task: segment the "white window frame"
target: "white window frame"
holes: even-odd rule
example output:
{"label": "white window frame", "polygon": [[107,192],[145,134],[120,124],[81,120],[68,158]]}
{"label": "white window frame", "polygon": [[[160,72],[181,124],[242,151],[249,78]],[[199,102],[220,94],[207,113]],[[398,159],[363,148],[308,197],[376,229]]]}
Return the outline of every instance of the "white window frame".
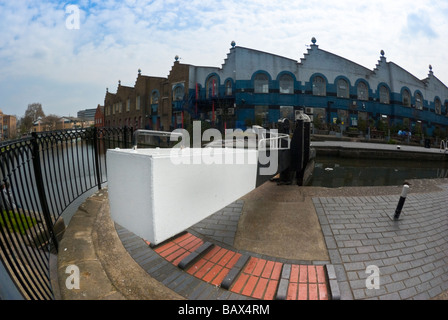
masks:
{"label": "white window frame", "polygon": [[294,79],[291,75],[287,74],[283,74],[279,79],[279,90],[280,94],[294,94]]}
{"label": "white window frame", "polygon": [[379,95],[380,103],[386,104],[390,104],[390,92],[388,88],[384,85],[381,85],[379,88]]}
{"label": "white window frame", "polygon": [[338,79],[337,84],[337,94],[338,98],[348,98],[350,97],[349,90],[349,84],[347,80],[343,79]]}
{"label": "white window frame", "polygon": [[[321,76],[315,76],[312,83],[313,93],[314,96],[326,96],[326,80]],[[317,81],[318,79],[322,81]]]}
{"label": "white window frame", "polygon": [[264,93],[269,93],[269,78],[266,74],[262,73],[259,73],[255,75],[254,80],[254,92],[257,93],[261,93],[266,94]]}

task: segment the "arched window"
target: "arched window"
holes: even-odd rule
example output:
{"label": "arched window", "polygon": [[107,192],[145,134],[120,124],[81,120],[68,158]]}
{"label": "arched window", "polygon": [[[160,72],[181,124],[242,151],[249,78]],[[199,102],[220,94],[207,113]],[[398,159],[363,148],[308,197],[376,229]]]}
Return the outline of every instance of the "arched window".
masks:
{"label": "arched window", "polygon": [[340,98],[349,98],[349,86],[347,81],[343,79],[339,79],[337,82],[337,96]]}
{"label": "arched window", "polygon": [[402,97],[402,101],[403,105],[407,107],[411,107],[411,97],[410,93],[406,88],[404,91],[403,89]]}
{"label": "arched window", "polygon": [[158,104],[159,100],[159,93],[158,91],[154,91],[152,94],[151,99],[151,104]]}
{"label": "arched window", "polygon": [[184,90],[183,86],[178,86],[174,88],[173,99],[174,101],[178,101],[183,100],[184,94]]}
{"label": "arched window", "polygon": [[423,109],[423,98],[421,94],[417,92],[415,95],[415,103],[416,109],[421,110]]}
{"label": "arched window", "polygon": [[219,82],[217,77],[215,76],[213,76],[209,78],[206,84],[206,98],[214,97],[218,96],[218,90]]}
{"label": "arched window", "polygon": [[267,75],[262,73],[260,73],[256,75],[254,79],[254,92],[257,93],[269,93],[269,79]]}
{"label": "arched window", "polygon": [[365,82],[361,81],[360,81],[357,86],[357,96],[359,100],[362,100],[367,101],[368,99],[368,88]]}
{"label": "arched window", "polygon": [[386,86],[382,85],[379,89],[380,99],[380,103],[389,104],[390,102],[390,97],[389,90]]}
{"label": "arched window", "polygon": [[320,96],[326,96],[326,83],[325,79],[319,76],[315,76],[313,79],[313,95]]}
{"label": "arched window", "polygon": [[294,80],[292,76],[288,74],[284,74],[280,77],[279,81],[280,93],[283,94],[293,94],[294,92]]}
{"label": "arched window", "polygon": [[226,83],[225,88],[226,86],[226,94],[227,96],[231,96],[233,94],[232,89],[232,82],[231,80],[227,80]]}
{"label": "arched window", "polygon": [[441,114],[441,103],[440,99],[436,98],[435,103],[435,113],[439,115]]}

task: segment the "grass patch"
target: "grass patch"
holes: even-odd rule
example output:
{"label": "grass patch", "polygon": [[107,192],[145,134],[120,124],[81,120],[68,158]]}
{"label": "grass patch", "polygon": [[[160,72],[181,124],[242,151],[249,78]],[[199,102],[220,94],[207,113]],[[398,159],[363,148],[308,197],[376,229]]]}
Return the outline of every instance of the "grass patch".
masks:
{"label": "grass patch", "polygon": [[0,225],[5,228],[7,228],[11,231],[17,232],[23,234],[25,234],[27,230],[34,226],[37,222],[36,219],[19,213],[15,213],[12,211],[3,211],[3,214],[0,215]]}

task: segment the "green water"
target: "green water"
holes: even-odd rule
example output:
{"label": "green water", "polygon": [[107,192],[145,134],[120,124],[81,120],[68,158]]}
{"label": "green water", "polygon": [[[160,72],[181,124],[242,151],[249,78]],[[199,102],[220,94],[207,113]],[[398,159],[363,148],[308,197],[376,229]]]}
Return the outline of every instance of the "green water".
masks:
{"label": "green water", "polygon": [[417,161],[399,160],[357,159],[334,157],[317,157],[315,163],[315,167],[311,181],[309,183],[310,186],[316,186],[329,187],[333,188],[347,186],[380,186],[401,185],[406,181],[412,179],[420,179],[443,178],[448,177],[448,163],[435,161]]}

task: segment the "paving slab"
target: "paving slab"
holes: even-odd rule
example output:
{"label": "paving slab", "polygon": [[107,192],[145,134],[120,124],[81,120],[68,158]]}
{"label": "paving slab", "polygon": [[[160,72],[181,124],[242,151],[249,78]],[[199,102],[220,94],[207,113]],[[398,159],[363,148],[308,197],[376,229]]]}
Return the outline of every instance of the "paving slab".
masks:
{"label": "paving slab", "polygon": [[[269,191],[273,188],[282,188],[272,183],[268,183],[260,187],[256,193],[264,196],[249,195],[244,198],[244,206],[234,243],[235,248],[265,254],[271,256],[289,259],[312,261],[317,260],[329,260],[325,242],[311,198],[294,196],[290,201],[285,201],[276,197]],[[285,192],[292,193],[301,193],[296,185],[296,190],[289,188],[284,188]]]}
{"label": "paving slab", "polygon": [[[412,194],[407,197],[400,220],[394,221],[390,219],[389,213],[394,212],[400,195],[383,198],[385,202],[378,205],[368,196],[362,197],[346,197],[345,200],[354,205],[352,211],[340,210],[342,206],[334,197],[317,198],[313,199],[321,221],[326,227],[322,228],[328,245],[332,262],[336,267],[337,279],[344,279],[341,295],[344,299],[427,299],[436,298],[447,290],[448,268],[448,219],[445,200],[448,195],[448,184],[438,184],[438,192]],[[367,284],[372,274],[367,271],[372,266],[378,269],[378,288],[370,288]]]}

